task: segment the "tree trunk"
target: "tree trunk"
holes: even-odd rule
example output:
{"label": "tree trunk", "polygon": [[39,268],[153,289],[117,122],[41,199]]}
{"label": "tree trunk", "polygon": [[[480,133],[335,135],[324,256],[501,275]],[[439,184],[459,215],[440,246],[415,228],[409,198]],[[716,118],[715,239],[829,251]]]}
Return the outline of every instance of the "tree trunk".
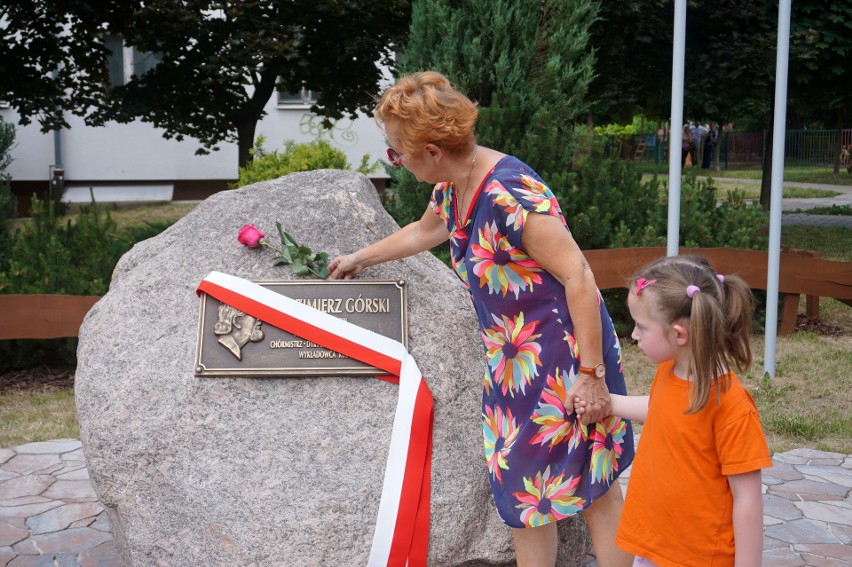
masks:
{"label": "tree trunk", "polygon": [[253,157],[251,150],[253,146],[257,123],[265,115],[264,108],[274,92],[277,77],[275,73],[267,71],[261,74],[258,81],[254,85],[254,91],[237,119],[236,127],[238,134],[238,153],[239,167],[242,168],[252,161]]}
{"label": "tree trunk", "polygon": [[250,150],[252,149],[256,130],[257,119],[246,118],[243,123],[237,126],[238,136],[238,160],[239,168],[245,168],[252,160],[253,156]]}

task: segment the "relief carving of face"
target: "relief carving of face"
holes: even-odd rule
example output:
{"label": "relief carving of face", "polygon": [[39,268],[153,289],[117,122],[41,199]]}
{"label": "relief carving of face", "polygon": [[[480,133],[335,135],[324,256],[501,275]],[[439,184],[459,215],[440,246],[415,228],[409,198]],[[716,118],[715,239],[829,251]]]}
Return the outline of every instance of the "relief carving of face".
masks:
{"label": "relief carving of face", "polygon": [[232,353],[237,359],[241,361],[241,349],[248,342],[258,342],[264,339],[264,334],[261,329],[261,321],[249,315],[226,304],[221,303],[218,310],[218,321],[214,328],[214,333],[219,337],[218,342]]}

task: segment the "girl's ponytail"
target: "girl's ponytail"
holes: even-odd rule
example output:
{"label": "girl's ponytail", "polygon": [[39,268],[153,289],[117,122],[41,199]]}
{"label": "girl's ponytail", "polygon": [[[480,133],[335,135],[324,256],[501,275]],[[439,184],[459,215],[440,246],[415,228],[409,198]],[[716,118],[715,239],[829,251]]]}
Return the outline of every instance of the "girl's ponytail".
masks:
{"label": "girl's ponytail", "polygon": [[711,390],[715,388],[718,400],[720,391],[725,391],[728,386],[727,380],[718,378],[726,375],[725,358],[718,355],[725,350],[726,342],[725,316],[719,301],[709,289],[700,290],[699,286],[700,291],[693,293],[691,300],[691,311],[689,319],[690,346],[694,377],[689,413],[695,413],[704,407],[709,399]]}
{"label": "girl's ponytail", "polygon": [[735,368],[742,372],[748,370],[753,362],[750,340],[754,307],[754,298],[751,290],[743,279],[735,275],[731,275],[723,277],[725,320],[726,324],[725,333],[725,348],[728,366]]}

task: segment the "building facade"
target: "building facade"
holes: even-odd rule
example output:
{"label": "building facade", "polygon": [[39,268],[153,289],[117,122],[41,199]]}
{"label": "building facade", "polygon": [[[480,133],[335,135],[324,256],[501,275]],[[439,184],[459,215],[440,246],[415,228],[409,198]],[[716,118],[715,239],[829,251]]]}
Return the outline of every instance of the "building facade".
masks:
{"label": "building facade", "polygon": [[[70,202],[90,202],[92,194],[98,202],[196,200],[225,189],[238,178],[238,153],[236,143],[220,144],[220,149],[207,155],[195,155],[200,143],[188,137],[181,141],[164,138],[162,130],[141,121],[124,124],[113,123],[100,127],[88,127],[79,116],[66,116],[70,128],[44,134],[36,122],[23,126],[15,109],[3,104],[0,111],[3,120],[16,125],[16,140],[11,152],[12,162],[7,171],[12,177],[12,190],[18,198],[21,215],[28,211],[32,193],[46,199],[55,191],[63,190],[63,200]],[[265,137],[264,148],[268,151],[283,149],[285,141],[310,142],[321,137],[344,152],[353,168],[357,167],[366,153],[372,162],[385,159],[385,138],[371,117],[361,114],[354,119],[338,120],[331,129],[322,129],[320,118],[309,111],[314,99],[312,92],[304,90],[300,93],[275,93],[265,105],[266,115],[258,122],[256,135]],[[119,77],[142,71],[143,61],[124,48],[126,55],[119,64]],[[370,179],[382,190],[388,177],[384,167],[377,167]]]}

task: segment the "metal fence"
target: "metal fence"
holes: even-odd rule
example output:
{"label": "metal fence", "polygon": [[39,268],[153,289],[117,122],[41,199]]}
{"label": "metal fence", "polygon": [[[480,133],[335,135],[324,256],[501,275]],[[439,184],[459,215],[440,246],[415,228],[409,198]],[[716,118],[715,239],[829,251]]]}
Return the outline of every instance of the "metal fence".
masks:
{"label": "metal fence", "polygon": [[[787,130],[785,136],[785,165],[795,167],[830,167],[834,165],[838,130]],[[720,163],[723,168],[748,167],[761,167],[767,148],[767,131],[761,132],[723,132],[720,141]],[[606,156],[645,162],[666,163],[668,159],[668,140],[665,134],[640,136],[636,135],[607,136],[604,140]],[[840,131],[841,141],[841,166],[846,167],[852,165],[852,129],[844,129]]]}

